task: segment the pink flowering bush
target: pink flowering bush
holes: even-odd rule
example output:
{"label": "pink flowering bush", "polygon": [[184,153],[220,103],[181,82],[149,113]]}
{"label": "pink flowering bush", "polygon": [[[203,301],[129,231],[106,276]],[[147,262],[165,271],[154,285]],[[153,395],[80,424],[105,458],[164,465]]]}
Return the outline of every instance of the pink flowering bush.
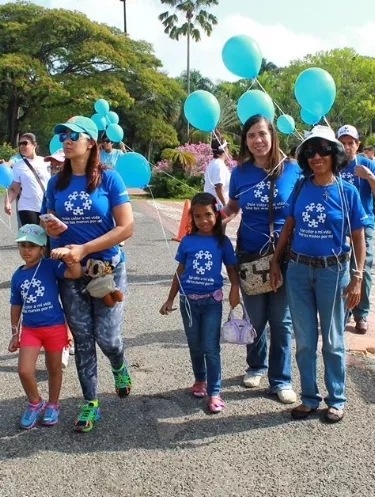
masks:
{"label": "pink flowering bush", "polygon": [[[212,160],[213,156],[210,145],[205,143],[191,144],[187,143],[176,148],[184,152],[188,152],[194,155],[196,160],[195,164],[191,166],[187,169],[185,169],[186,173],[192,176],[196,176],[204,174],[206,168],[210,161]],[[173,168],[172,164],[166,160],[162,160],[155,165],[162,170],[172,172]],[[236,165],[236,161],[233,160],[229,153],[229,159],[225,157],[225,161],[230,170]]]}

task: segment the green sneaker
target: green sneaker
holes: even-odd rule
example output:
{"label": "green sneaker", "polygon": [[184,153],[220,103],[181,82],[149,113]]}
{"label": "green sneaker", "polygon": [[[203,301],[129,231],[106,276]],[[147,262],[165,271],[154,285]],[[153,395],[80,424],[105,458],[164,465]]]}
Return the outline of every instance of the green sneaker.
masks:
{"label": "green sneaker", "polygon": [[94,400],[83,405],[80,412],[78,416],[74,422],[74,430],[77,432],[88,432],[92,430],[94,426],[94,423],[100,419],[101,415],[98,400]]}
{"label": "green sneaker", "polygon": [[112,369],[115,381],[115,387],[117,395],[121,398],[128,396],[131,390],[132,382],[125,364],[124,362],[122,366],[119,370]]}

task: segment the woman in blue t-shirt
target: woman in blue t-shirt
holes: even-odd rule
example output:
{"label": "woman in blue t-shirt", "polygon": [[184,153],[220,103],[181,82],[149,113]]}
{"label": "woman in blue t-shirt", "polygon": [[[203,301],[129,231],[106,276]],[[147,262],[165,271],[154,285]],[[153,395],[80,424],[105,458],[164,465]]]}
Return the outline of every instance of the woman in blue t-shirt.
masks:
{"label": "woman in blue t-shirt", "polygon": [[[91,119],[77,115],[65,123],[56,125],[53,131],[60,136],[66,158],[63,169],[49,181],[47,189],[47,212],[57,215],[59,222],[49,220],[46,225],[49,236],[58,236],[58,245],[70,248],[70,254],[64,259],[68,262],[80,261],[84,269],[84,277],[73,282],[65,280],[61,286],[61,296],[67,320],[74,338],[76,366],[84,397],[86,401],[74,424],[76,432],[89,432],[101,416],[97,396],[97,369],[96,342],[111,362],[117,395],[122,398],[130,393],[131,383],[124,357],[124,346],[121,333],[124,306],[122,300],[126,287],[125,257],[118,244],[133,234],[133,216],[129,198],[124,182],[117,172],[100,164],[97,140],[98,130]],[[61,226],[61,220],[68,227],[64,230]]]}
{"label": "woman in blue t-shirt", "polygon": [[[291,411],[293,419],[304,419],[317,409],[321,400],[317,384],[316,360],[319,331],[318,316],[320,324],[323,345],[322,350],[325,369],[325,383],[328,394],[324,400],[328,407],[323,418],[330,423],[343,419],[345,398],[345,345],[344,341],[345,307],[350,310],[359,303],[365,252],[364,227],[368,221],[357,190],[354,186],[341,179],[339,173],[348,162],[342,144],[336,139],[333,131],[325,126],[316,126],[309,135],[297,149],[297,157],[305,178],[296,187],[290,198],[287,218],[280,236],[271,266],[271,281],[275,290],[280,276],[279,261],[289,241],[291,240],[290,260],[287,272],[287,289],[296,341],[296,357],[301,379],[302,403]],[[350,247],[348,236],[352,241],[356,262],[356,267],[350,278],[349,269]]]}
{"label": "woman in blue t-shirt", "polygon": [[[278,236],[285,221],[285,205],[301,172],[297,164],[283,159],[279,151],[279,144],[275,128],[268,119],[260,115],[255,115],[245,123],[242,131],[239,164],[232,172],[229,190],[229,200],[224,210],[230,219],[241,210],[242,217],[238,233],[237,250],[240,260],[250,256],[258,257],[273,249],[274,241]],[[243,286],[242,291],[245,307],[257,332],[257,337],[254,343],[247,346],[247,359],[248,368],[243,380],[245,387],[257,387],[268,366],[268,375],[270,386],[270,393],[276,394],[282,403],[293,403],[297,399],[291,385],[291,320],[287,300],[285,285],[281,285],[277,292],[267,292],[248,296]],[[266,326],[268,322],[271,332],[269,360],[267,362],[267,339]],[[272,223],[270,223],[270,210],[272,210]]]}

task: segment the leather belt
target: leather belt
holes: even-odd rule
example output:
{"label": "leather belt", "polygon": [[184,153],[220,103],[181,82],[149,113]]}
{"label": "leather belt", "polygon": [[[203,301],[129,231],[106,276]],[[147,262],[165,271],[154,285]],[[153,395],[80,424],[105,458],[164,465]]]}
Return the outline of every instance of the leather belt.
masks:
{"label": "leather belt", "polygon": [[314,257],[296,253],[291,250],[290,253],[290,258],[298,263],[302,263],[303,264],[313,266],[311,267],[323,268],[335,265],[344,262],[348,261],[350,257],[349,253],[344,253],[337,256],[333,255],[324,257]]}

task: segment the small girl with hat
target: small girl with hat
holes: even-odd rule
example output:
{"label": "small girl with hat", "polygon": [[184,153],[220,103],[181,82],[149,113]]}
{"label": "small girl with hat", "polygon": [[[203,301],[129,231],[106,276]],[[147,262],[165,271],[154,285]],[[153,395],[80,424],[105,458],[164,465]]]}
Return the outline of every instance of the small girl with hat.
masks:
{"label": "small girl with hat", "polygon": [[[20,425],[21,429],[30,429],[34,427],[40,413],[44,411],[42,424],[49,426],[58,423],[59,409],[58,401],[62,380],[62,372],[61,368],[62,352],[67,345],[67,331],[64,315],[59,299],[58,278],[79,278],[83,275],[80,263],[70,263],[68,268],[62,261],[53,259],[63,259],[71,251],[66,248],[55,249],[51,254],[52,260],[43,257],[47,241],[47,235],[42,227],[34,224],[27,224],[20,228],[16,241],[19,252],[25,264],[19,267],[12,276],[11,283],[11,319],[12,337],[9,344],[8,351],[15,352],[19,347],[18,373],[28,400],[27,408],[21,416]],[[47,404],[40,396],[35,376],[35,366],[41,346],[45,349],[49,389],[49,398]]]}

